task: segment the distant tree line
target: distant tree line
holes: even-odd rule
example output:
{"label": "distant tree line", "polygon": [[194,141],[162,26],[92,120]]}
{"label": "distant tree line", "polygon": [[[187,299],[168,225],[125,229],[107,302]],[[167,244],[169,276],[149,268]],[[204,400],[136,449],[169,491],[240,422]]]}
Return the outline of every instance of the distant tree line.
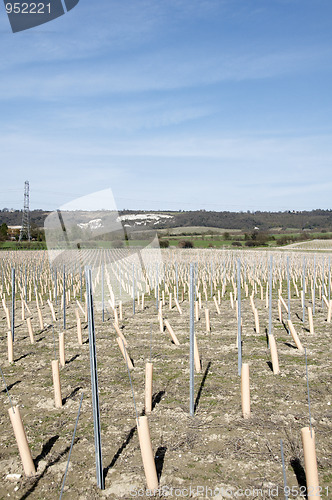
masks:
{"label": "distant tree line", "polygon": [[[260,211],[250,212],[207,211],[203,210],[195,211],[168,212],[156,211],[136,211],[130,210],[119,211],[119,215],[152,213],[172,215],[172,218],[168,218],[162,221],[156,226],[153,221],[148,221],[145,226],[135,226],[133,223],[131,228],[126,228],[128,232],[137,231],[142,231],[142,229],[168,229],[166,228],[197,226],[201,227],[222,228],[226,230],[236,229],[246,232],[250,232],[257,228],[261,231],[276,230],[284,231],[288,229],[304,231],[332,231],[332,210],[328,210],[316,209],[318,210],[306,211],[262,212]],[[0,227],[4,222],[8,226],[17,226],[21,224],[22,220],[22,211],[18,210],[14,211],[10,211],[5,208],[0,211]],[[30,212],[30,216],[31,224],[35,224],[38,228],[43,227],[45,219],[50,212],[39,209]],[[129,220],[125,224],[132,224]]]}

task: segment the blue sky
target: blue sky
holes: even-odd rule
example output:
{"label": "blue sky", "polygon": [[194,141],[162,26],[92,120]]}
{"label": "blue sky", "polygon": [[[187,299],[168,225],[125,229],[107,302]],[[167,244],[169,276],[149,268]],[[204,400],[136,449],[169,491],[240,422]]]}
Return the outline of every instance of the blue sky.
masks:
{"label": "blue sky", "polygon": [[0,162],[1,168],[0,207],[22,208],[24,181],[30,180],[31,208],[54,209],[75,198],[107,188],[112,189],[118,208],[189,210],[308,210],[316,208],[332,208],[332,63],[332,4],[330,0],[113,0],[80,0],[78,6],[64,16],[40,27],[16,34],[12,34],[4,7],[0,9]]}

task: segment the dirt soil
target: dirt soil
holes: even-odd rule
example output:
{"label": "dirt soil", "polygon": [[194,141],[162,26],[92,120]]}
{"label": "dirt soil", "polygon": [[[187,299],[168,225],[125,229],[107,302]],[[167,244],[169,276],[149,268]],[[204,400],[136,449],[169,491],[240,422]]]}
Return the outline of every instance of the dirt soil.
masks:
{"label": "dirt soil", "polygon": [[[288,487],[293,488],[288,498],[300,498],[299,491],[305,489],[305,479],[301,429],[309,424],[305,356],[299,352],[285,327],[278,319],[275,294],[273,300],[273,330],[277,343],[281,374],[273,375],[265,332],[269,319],[265,301],[255,298],[261,324],[261,334],[256,333],[249,298],[242,298],[243,331],[243,361],[250,363],[251,418],[243,419],[241,411],[240,378],[238,374],[238,351],[236,347],[237,323],[235,310],[230,307],[228,286],[226,297],[222,299],[218,316],[213,300],[208,297],[212,332],[206,333],[204,307],[200,311],[200,320],[194,323],[202,366],[202,372],[195,375],[195,416],[189,415],[189,306],[187,295],[181,304],[183,316],[174,308],[169,312],[167,300],[163,311],[179,339],[180,347],[173,344],[167,331],[160,333],[155,298],[146,299],[144,312],[138,305],[134,316],[131,303],[124,306],[124,318],[120,325],[129,345],[128,351],[135,364],[131,374],[138,415],[144,413],[144,385],[145,363],[150,359],[150,328],[152,324],[153,409],[149,422],[152,443],[160,484],[156,498],[284,498],[280,438],[283,442]],[[45,301],[42,310],[46,328],[40,332],[35,302],[31,305],[36,342],[31,345],[25,321],[21,321],[20,302],[18,300],[14,348],[14,364],[9,365],[7,359],[7,329],[6,318],[1,308],[0,321],[1,342],[0,347],[1,365],[13,403],[19,406],[37,472],[32,478],[25,478],[8,413],[9,401],[2,382],[0,416],[0,499],[55,499],[59,497],[81,395],[85,392],[63,498],[74,500],[149,498],[140,451],[131,388],[126,366],[118,347],[112,314],[109,309],[102,324],[100,311],[95,314],[103,462],[105,474],[105,491],[98,490],[96,479],[88,336],[87,324],[83,322],[84,345],[78,345],[74,302],[67,309],[67,328],[65,334],[66,364],[60,373],[64,404],[62,409],[54,409],[51,363],[54,353],[51,312]],[[291,301],[292,320],[303,344],[307,349],[312,425],[315,431],[319,478],[323,499],[332,495],[332,431],[331,356],[332,324],[326,323],[326,308],[318,304],[314,320],[315,334],[311,335],[301,321],[302,313],[300,301],[294,294]],[[61,330],[61,309],[57,307],[58,323],[55,327],[55,340]],[[8,474],[19,474],[20,478],[8,479]]]}

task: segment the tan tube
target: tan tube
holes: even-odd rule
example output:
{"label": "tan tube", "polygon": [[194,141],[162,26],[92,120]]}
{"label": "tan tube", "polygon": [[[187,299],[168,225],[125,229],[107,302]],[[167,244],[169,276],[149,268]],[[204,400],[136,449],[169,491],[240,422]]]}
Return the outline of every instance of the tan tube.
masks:
{"label": "tan tube", "polygon": [[149,362],[147,362],[145,368],[145,412],[149,414],[152,410],[152,392],[153,370],[153,364]]}
{"label": "tan tube", "polygon": [[219,315],[221,314],[219,306],[215,295],[214,298],[213,296],[214,301],[217,311],[218,315]]}
{"label": "tan tube", "polygon": [[32,458],[26,435],[18,406],[13,407],[8,410],[15,436],[21,458],[22,463],[25,475],[28,476],[34,475],[36,472],[34,464]]}
{"label": "tan tube", "polygon": [[301,435],[303,447],[304,455],[305,470],[306,474],[307,492],[308,499],[317,499],[321,498],[319,490],[319,482],[318,475],[316,454],[315,445],[315,434],[312,428],[312,437],[308,426],[301,429]]}
{"label": "tan tube", "polygon": [[57,360],[53,360],[51,364],[52,364],[52,374],[53,378],[54,394],[55,407],[57,408],[61,408],[62,406],[62,402],[61,387],[59,369],[59,361]]}
{"label": "tan tube", "polygon": [[310,307],[308,307],[308,313],[309,325],[310,333],[313,334],[314,334],[314,330],[313,317],[312,308]]}
{"label": "tan tube", "polygon": [[133,369],[133,365],[127,351],[125,345],[124,347],[123,342],[121,338],[117,337],[117,339],[116,339],[122,354],[125,361],[127,361],[128,367],[129,369]]}
{"label": "tan tube", "polygon": [[81,320],[78,314],[77,319],[77,329],[78,341],[79,345],[83,345],[82,334]]}
{"label": "tan tube", "polygon": [[11,329],[11,325],[10,316],[9,310],[6,306],[5,313],[6,313],[7,325],[8,328]]}
{"label": "tan tube", "polygon": [[209,309],[207,308],[205,308],[205,312],[206,328],[206,332],[210,332],[211,330],[210,324]]}
{"label": "tan tube", "polygon": [[[121,322],[123,319],[123,308],[122,301],[120,301],[119,304],[119,315]],[[144,300],[142,297],[142,304]]]}
{"label": "tan tube", "polygon": [[330,323],[331,323],[332,307],[332,300],[330,300],[328,308],[327,322]]}
{"label": "tan tube", "polygon": [[24,322],[25,319],[25,309],[23,301],[22,300],[21,311],[21,317]]}
{"label": "tan tube", "polygon": [[86,294],[85,292],[85,301],[86,299],[85,306],[85,313],[84,311],[85,317],[85,322],[88,322],[88,308]]}
{"label": "tan tube", "polygon": [[117,324],[119,324],[119,321],[117,309],[115,306],[114,311],[114,322]]}
{"label": "tan tube", "polygon": [[278,374],[280,373],[278,357],[277,348],[275,338],[271,333],[269,336],[269,343],[271,356],[273,371],[274,374]]}
{"label": "tan tube", "polygon": [[255,327],[256,333],[260,334],[260,327],[258,313],[257,309],[255,307],[254,311]]}
{"label": "tan tube", "polygon": [[198,301],[195,301],[195,315],[196,321],[199,321],[199,308]]}
{"label": "tan tube", "polygon": [[171,326],[168,321],[169,320],[164,320],[165,325],[175,345],[180,345],[180,344]]}
{"label": "tan tube", "polygon": [[156,469],[151,443],[150,433],[148,424],[148,420],[147,416],[142,416],[138,418],[137,426],[140,446],[142,458],[145,474],[147,486],[149,490],[153,490],[158,488],[158,481]]}
{"label": "tan tube", "polygon": [[77,321],[80,317],[79,314],[79,310],[76,308],[75,307],[75,313],[76,319]]}
{"label": "tan tube", "polygon": [[43,330],[44,328],[44,326],[42,314],[40,309],[38,307],[37,312],[38,310],[38,314],[40,329]]}
{"label": "tan tube", "polygon": [[233,294],[234,293],[230,292],[230,298],[231,308],[234,309],[234,305]]}
{"label": "tan tube", "polygon": [[297,297],[299,297],[299,291],[296,283],[294,283],[294,285]]}
{"label": "tan tube", "polygon": [[47,300],[48,304],[50,308],[53,320],[56,321],[56,318],[53,305],[51,301],[49,300]]}
{"label": "tan tube", "polygon": [[60,332],[59,335],[59,352],[60,364],[63,368],[65,365],[65,347],[64,336],[64,332]]}
{"label": "tan tube", "polygon": [[162,310],[162,301],[160,301],[159,304],[158,315],[160,328],[160,332],[163,333],[164,329],[163,317]]}
{"label": "tan tube", "polygon": [[31,318],[27,318],[26,320],[29,334],[30,338],[31,344],[33,344],[35,343],[34,339],[34,335],[31,322]]}
{"label": "tan tube", "polygon": [[78,300],[76,300],[76,302],[81,311],[84,316],[85,314],[85,312],[83,308]]}
{"label": "tan tube", "polygon": [[13,357],[13,347],[12,332],[10,331],[8,331],[8,361],[9,363],[13,363],[14,362]]}
{"label": "tan tube", "polygon": [[129,346],[128,345],[126,340],[119,327],[119,326],[114,323],[113,324],[113,325],[119,337],[123,340],[125,347]]}
{"label": "tan tube", "polygon": [[143,293],[142,298],[141,310],[143,311],[144,309],[145,296]]}
{"label": "tan tube", "polygon": [[200,373],[201,371],[201,364],[199,355],[198,346],[197,342],[196,335],[194,335],[194,359],[195,369],[197,373]]}
{"label": "tan tube", "polygon": [[282,313],[281,302],[279,298],[278,300],[278,311],[279,321],[282,322],[283,320]]}
{"label": "tan tube", "polygon": [[304,351],[304,350],[298,336],[294,327],[291,320],[288,320],[288,324],[289,328],[290,331],[293,339],[295,343],[297,348],[302,352]]}
{"label": "tan tube", "polygon": [[179,314],[182,315],[182,310],[177,299],[175,298],[177,297],[174,297],[174,301],[178,310]]}
{"label": "tan tube", "polygon": [[250,392],[249,369],[249,364],[245,363],[242,364],[241,375],[241,394],[242,410],[243,418],[248,419],[246,418],[250,418]]}
{"label": "tan tube", "polygon": [[173,309],[172,308],[172,292],[170,292],[169,295],[169,310]]}
{"label": "tan tube", "polygon": [[329,306],[329,303],[325,295],[323,295],[323,300],[328,310]]}
{"label": "tan tube", "polygon": [[288,313],[288,307],[285,302],[282,296],[280,294],[279,300],[280,298],[281,303],[284,307],[287,313]]}

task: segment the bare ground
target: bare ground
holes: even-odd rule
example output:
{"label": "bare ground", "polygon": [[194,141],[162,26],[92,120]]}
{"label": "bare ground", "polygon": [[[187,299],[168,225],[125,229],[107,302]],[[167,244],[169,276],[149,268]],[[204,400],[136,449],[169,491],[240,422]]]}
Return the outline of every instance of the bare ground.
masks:
{"label": "bare ground", "polygon": [[[220,316],[211,299],[208,303],[211,315],[211,333],[206,333],[203,308],[195,325],[203,372],[195,375],[195,417],[189,416],[189,309],[187,299],[182,305],[184,313],[181,317],[175,308],[169,311],[167,303],[163,311],[182,344],[178,347],[173,345],[167,332],[160,333],[154,300],[147,301],[145,311],[137,308],[134,316],[129,304],[124,309],[123,332],[128,341],[130,354],[135,366],[131,373],[138,414],[144,411],[144,369],[150,354],[150,327],[152,323],[152,360],[154,364],[154,408],[149,420],[152,444],[162,491],[156,497],[232,498],[239,489],[244,489],[242,498],[284,498],[280,440],[283,439],[288,487],[295,488],[289,498],[298,498],[297,491],[306,485],[301,437],[301,428],[308,425],[308,406],[304,356],[296,349],[290,336],[273,311],[273,329],[277,342],[281,374],[272,374],[265,333],[268,317],[264,302],[255,298],[261,321],[261,334],[256,334],[249,299],[243,299],[243,361],[250,363],[251,419],[242,419],[241,409],[240,378],[237,373],[236,316],[227,298],[222,300]],[[106,321],[102,324],[100,313],[96,313],[96,329],[105,491],[100,491],[96,485],[90,373],[88,343],[78,346],[73,304],[67,310],[68,328],[66,332],[66,366],[60,370],[64,407],[59,410],[54,408],[51,363],[54,357],[52,327],[39,331],[36,310],[32,311],[37,343],[31,345],[25,323],[17,319],[14,348],[15,364],[9,365],[7,359],[7,328],[4,316],[1,311],[1,364],[13,403],[19,405],[37,471],[35,477],[25,478],[8,414],[9,402],[5,390],[1,392],[0,472],[1,476],[0,498],[31,499],[55,499],[59,496],[81,394],[84,390],[84,398],[63,498],[86,500],[105,498],[115,499],[144,498],[145,479],[135,422],[135,413],[127,370],[117,345],[110,312],[106,313]],[[327,487],[332,488],[331,416],[331,324],[325,323],[326,309],[316,308],[315,335],[310,335],[296,314],[301,317],[299,299],[293,298],[291,307],[293,320],[302,342],[307,348],[312,420],[316,435],[316,447],[320,482],[323,498],[327,498]],[[45,323],[52,323],[49,308],[44,305],[42,309]],[[20,480],[7,480],[7,474],[21,474]],[[88,338],[87,327],[83,322],[84,341]],[[203,493],[198,487],[210,488]],[[60,325],[55,330],[56,339]]]}

